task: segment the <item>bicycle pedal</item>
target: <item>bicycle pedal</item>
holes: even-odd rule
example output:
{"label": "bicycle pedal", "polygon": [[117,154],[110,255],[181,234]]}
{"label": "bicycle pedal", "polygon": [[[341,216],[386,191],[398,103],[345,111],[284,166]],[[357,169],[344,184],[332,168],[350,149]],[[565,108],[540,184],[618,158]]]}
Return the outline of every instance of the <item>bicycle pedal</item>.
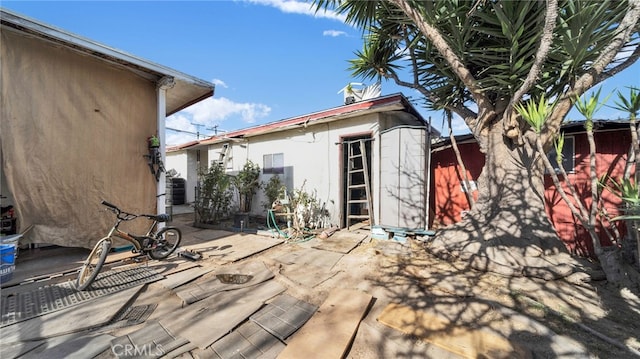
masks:
{"label": "bicycle pedal", "polygon": [[190,260],[195,261],[202,259],[202,255],[198,252],[196,252],[185,250],[186,251],[179,252],[178,255],[186,258]]}
{"label": "bicycle pedal", "polygon": [[140,257],[136,257],[132,258],[132,261],[136,263],[139,263],[147,261],[147,258],[144,256],[138,256]]}

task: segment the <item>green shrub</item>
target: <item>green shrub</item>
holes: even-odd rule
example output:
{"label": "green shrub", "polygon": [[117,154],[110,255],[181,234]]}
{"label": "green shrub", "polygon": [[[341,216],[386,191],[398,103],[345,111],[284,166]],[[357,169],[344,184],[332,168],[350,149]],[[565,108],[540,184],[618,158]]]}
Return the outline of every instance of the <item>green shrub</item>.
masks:
{"label": "green shrub", "polygon": [[208,169],[200,171],[198,175],[199,180],[194,207],[196,217],[195,219],[196,223],[211,224],[218,224],[220,221],[228,216],[233,194],[231,186],[231,180],[220,164],[213,162]]}

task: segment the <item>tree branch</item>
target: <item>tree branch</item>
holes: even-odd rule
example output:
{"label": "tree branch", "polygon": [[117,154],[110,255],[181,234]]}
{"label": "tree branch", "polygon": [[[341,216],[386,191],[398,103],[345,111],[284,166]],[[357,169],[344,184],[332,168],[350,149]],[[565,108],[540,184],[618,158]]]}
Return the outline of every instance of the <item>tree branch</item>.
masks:
{"label": "tree branch", "polygon": [[638,45],[632,54],[622,63],[609,70],[602,73],[597,80],[596,84],[597,83],[601,82],[615,75],[629,67],[635,63],[640,57],[640,45]]}
{"label": "tree branch", "polygon": [[574,99],[580,96],[590,88],[597,83],[596,81],[604,71],[605,67],[612,61],[625,43],[630,39],[631,35],[635,30],[640,14],[640,0],[629,0],[629,8],[617,29],[621,30],[603,50],[600,55],[594,62],[591,69],[578,78],[578,80],[561,95],[555,105],[543,131],[546,137],[543,142],[548,141],[550,134],[554,134],[558,132],[564,118],[573,105]]}
{"label": "tree branch", "polygon": [[526,78],[510,100],[506,110],[503,114],[502,120],[506,130],[511,127],[512,127],[510,119],[514,112],[514,105],[519,102],[524,94],[527,93],[534,84],[546,59],[552,43],[553,36],[553,32],[558,14],[558,0],[547,0],[547,6],[545,18],[545,23],[543,29],[543,34],[540,40],[538,49],[536,53],[534,62]]}
{"label": "tree branch", "polygon": [[438,30],[427,22],[419,11],[409,4],[407,0],[390,0],[391,3],[395,4],[398,8],[404,12],[407,17],[411,19],[421,32],[435,47],[447,62],[453,71],[469,90],[476,103],[481,111],[493,111],[493,106],[489,99],[484,95],[481,87],[477,85],[476,80],[460,59],[451,48]]}

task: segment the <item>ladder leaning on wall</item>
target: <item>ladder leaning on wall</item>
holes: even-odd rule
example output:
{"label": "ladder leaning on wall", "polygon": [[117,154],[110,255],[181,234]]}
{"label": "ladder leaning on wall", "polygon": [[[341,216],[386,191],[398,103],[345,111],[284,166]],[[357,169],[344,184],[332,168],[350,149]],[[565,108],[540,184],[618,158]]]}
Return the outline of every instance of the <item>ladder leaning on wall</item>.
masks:
{"label": "ladder leaning on wall", "polygon": [[[343,142],[347,145],[348,154],[347,163],[347,183],[346,200],[347,208],[346,212],[347,221],[346,225],[348,230],[352,225],[352,221],[356,220],[361,223],[364,220],[369,220],[369,225],[373,225],[373,210],[370,185],[369,173],[365,140],[360,139],[353,141],[347,141]],[[366,214],[363,213],[366,208]]]}

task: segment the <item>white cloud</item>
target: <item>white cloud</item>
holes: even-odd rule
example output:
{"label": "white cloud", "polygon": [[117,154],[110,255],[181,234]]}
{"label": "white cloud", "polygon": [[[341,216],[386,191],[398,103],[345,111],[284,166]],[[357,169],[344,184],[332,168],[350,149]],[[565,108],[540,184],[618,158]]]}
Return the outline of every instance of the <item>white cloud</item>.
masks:
{"label": "white cloud", "polygon": [[317,12],[310,2],[291,0],[245,0],[250,3],[274,7],[285,13],[299,14],[311,16],[318,18],[324,18],[336,20],[341,22],[345,22],[346,16],[332,11],[321,10]]}
{"label": "white cloud", "polygon": [[190,119],[180,112],[167,118],[166,121],[165,141],[168,146],[183,144],[195,140],[198,130],[197,126],[193,125]]}
{"label": "white cloud", "polygon": [[251,124],[262,118],[266,117],[270,114],[271,110],[270,106],[258,103],[239,103],[223,97],[217,98],[209,98],[193,105],[167,118],[166,123],[167,130],[165,142],[169,145],[175,145],[185,143],[196,139],[196,133],[201,132],[200,138],[206,137],[212,133],[211,129],[227,120],[239,119],[246,124]]}
{"label": "white cloud", "polygon": [[234,116],[239,116],[245,123],[253,123],[258,119],[263,118],[269,115],[271,111],[270,107],[266,105],[257,103],[238,103],[224,97],[209,98],[187,108],[181,112],[192,117],[193,122],[204,124],[212,122],[220,122]]}
{"label": "white cloud", "polygon": [[224,88],[228,88],[227,84],[222,80],[218,79],[213,79],[212,82],[215,86],[219,86]]}
{"label": "white cloud", "polygon": [[330,37],[346,36],[347,34],[347,33],[343,31],[333,30],[327,30],[323,31],[323,36],[332,36]]}

